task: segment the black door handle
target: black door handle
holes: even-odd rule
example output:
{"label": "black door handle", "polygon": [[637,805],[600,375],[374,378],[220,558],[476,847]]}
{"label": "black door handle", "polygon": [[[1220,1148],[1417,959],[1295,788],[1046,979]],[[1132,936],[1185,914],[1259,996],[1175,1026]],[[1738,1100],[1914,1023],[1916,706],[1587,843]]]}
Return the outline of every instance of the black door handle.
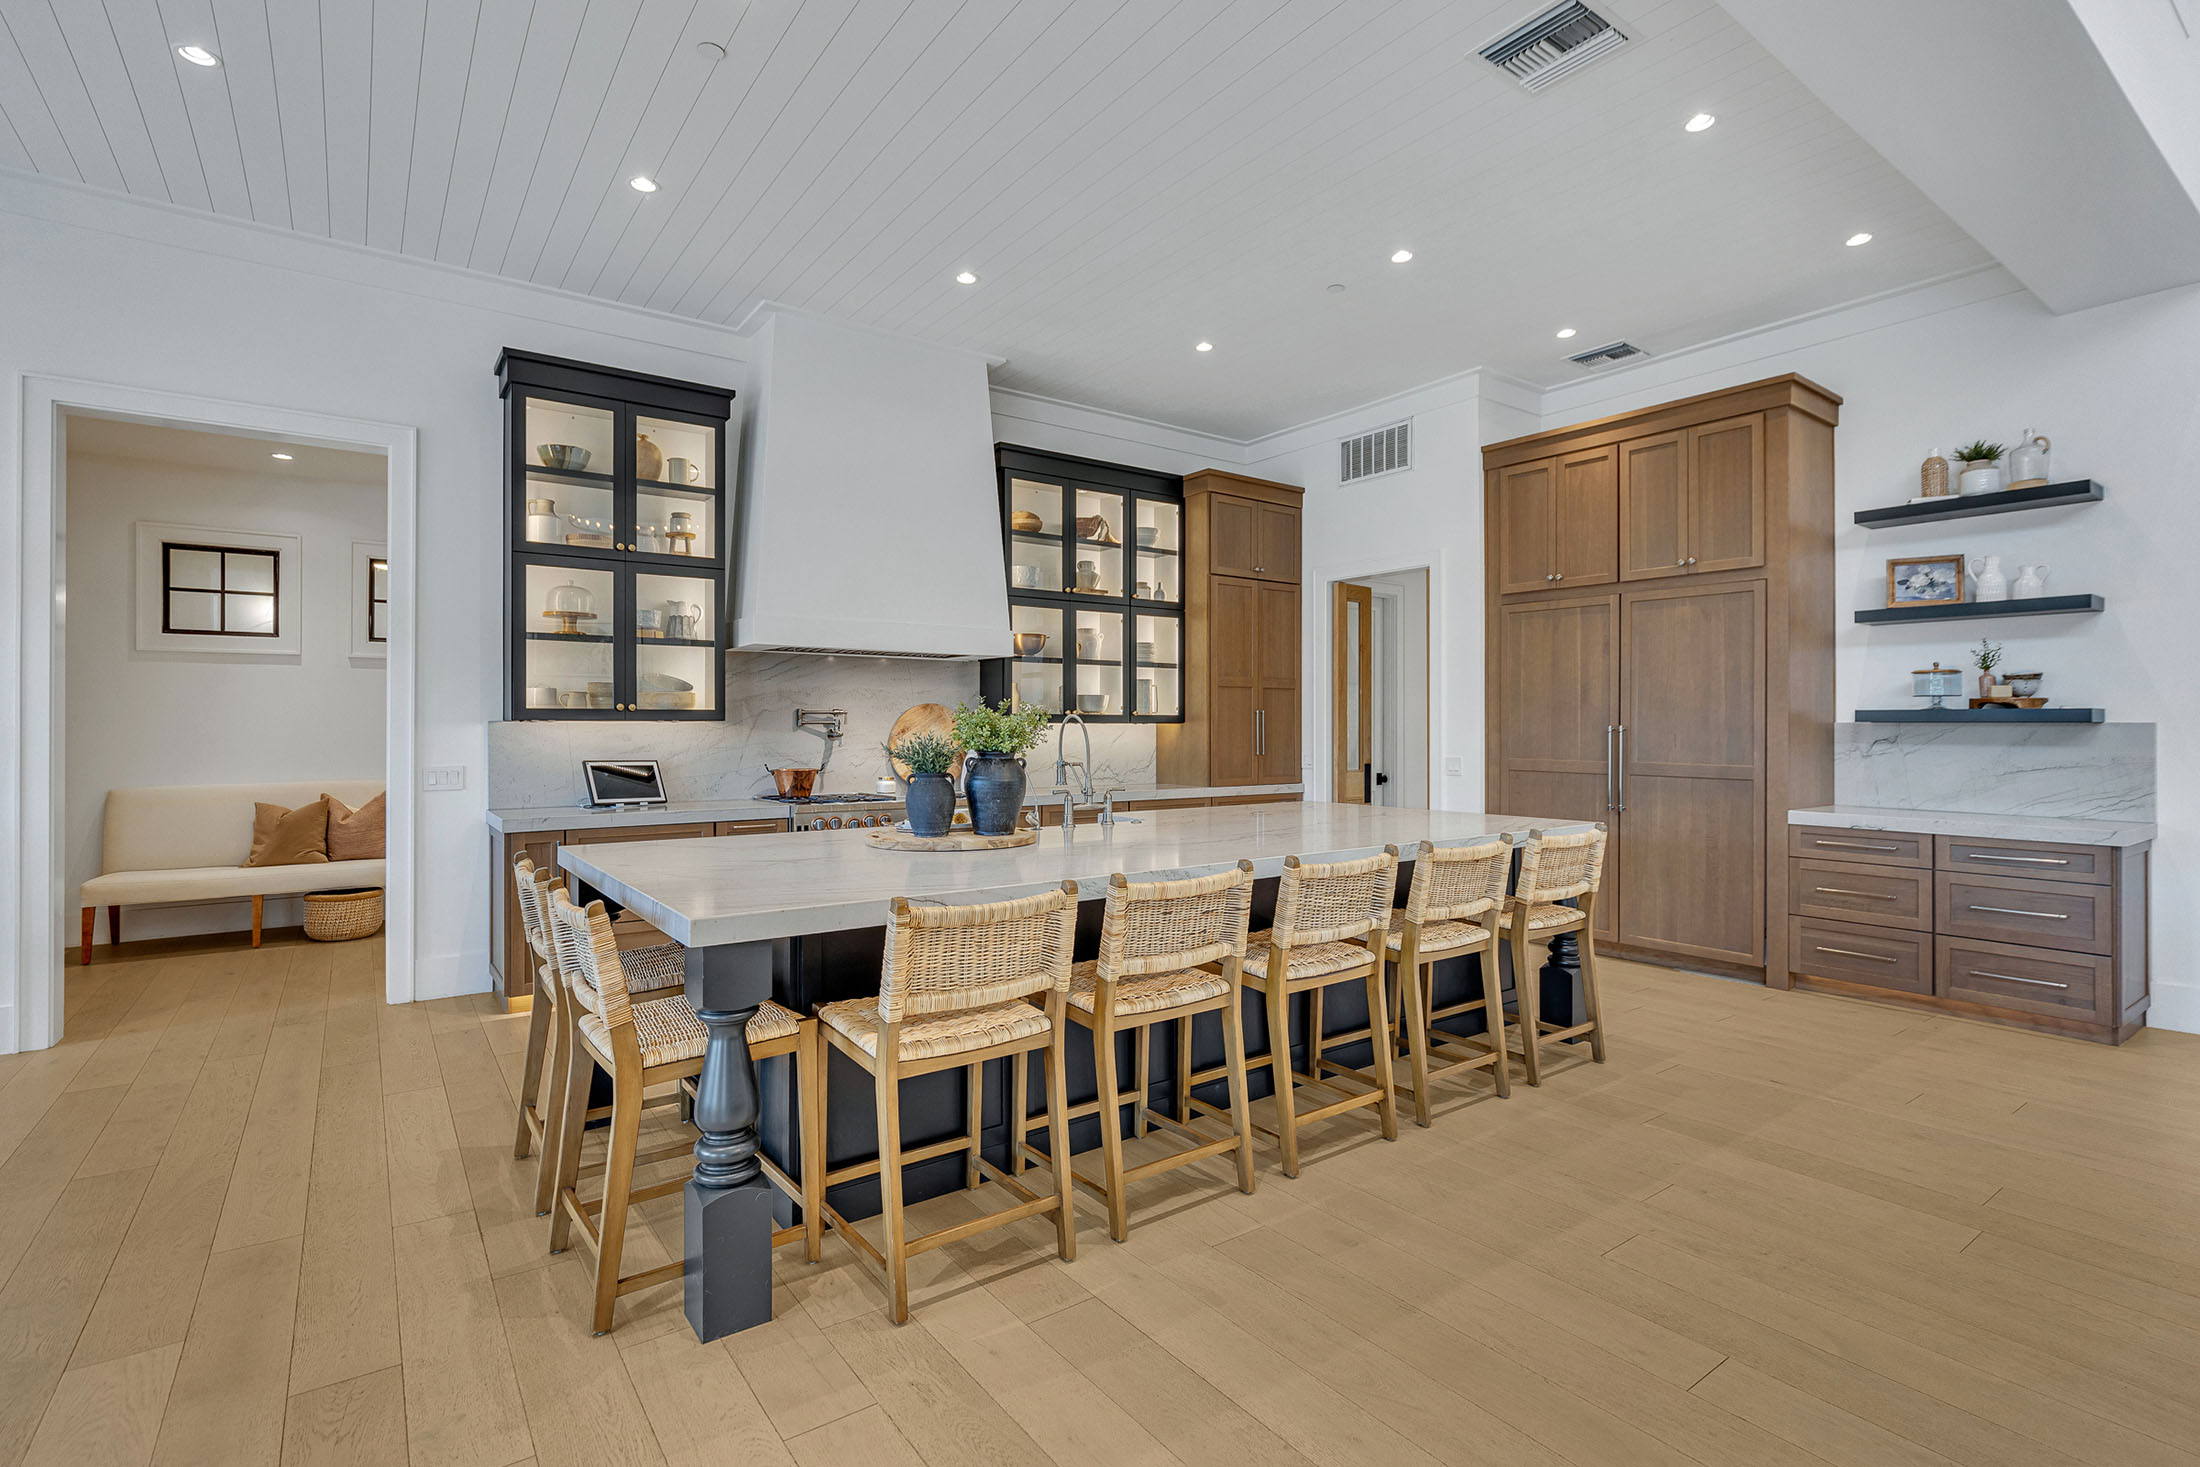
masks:
{"label": "black door handle", "polygon": [[1389,781],[1387,773],[1377,772],[1374,776],[1374,783],[1379,786],[1386,785]]}

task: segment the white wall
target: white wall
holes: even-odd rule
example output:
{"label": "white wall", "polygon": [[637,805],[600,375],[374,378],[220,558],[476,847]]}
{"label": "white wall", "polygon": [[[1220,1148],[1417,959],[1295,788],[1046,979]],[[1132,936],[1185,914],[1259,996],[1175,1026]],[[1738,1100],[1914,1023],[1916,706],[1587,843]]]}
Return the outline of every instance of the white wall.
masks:
{"label": "white wall", "polygon": [[[381,777],[384,764],[385,665],[350,658],[351,542],[384,539],[386,483],[349,484],[72,452],[67,459],[68,630],[66,799],[67,901],[73,905],[77,885],[100,870],[101,827],[107,790],[134,786]],[[301,651],[295,659],[139,652],[133,633],[134,526],[140,519],[300,536],[303,559]],[[181,908],[135,908],[123,918],[128,940],[250,928],[248,901]],[[273,927],[300,921],[297,898],[272,899],[265,919]],[[101,912],[99,941],[110,940]]]}

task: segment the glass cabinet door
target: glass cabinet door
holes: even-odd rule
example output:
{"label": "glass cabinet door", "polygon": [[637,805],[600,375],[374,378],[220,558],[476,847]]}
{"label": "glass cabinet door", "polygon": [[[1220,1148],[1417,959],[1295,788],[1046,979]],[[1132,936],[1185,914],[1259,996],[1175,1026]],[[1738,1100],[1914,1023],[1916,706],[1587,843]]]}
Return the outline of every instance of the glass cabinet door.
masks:
{"label": "glass cabinet door", "polygon": [[1116,610],[1080,609],[1073,614],[1071,683],[1076,711],[1087,716],[1117,717],[1126,713],[1124,678],[1124,615]]}
{"label": "glass cabinet door", "polygon": [[1012,476],[1010,483],[1009,538],[1009,585],[1015,591],[1061,591],[1067,586],[1064,552],[1066,491],[1060,484]]}
{"label": "glass cabinet door", "polygon": [[1125,580],[1124,542],[1126,498],[1122,493],[1079,487],[1074,490],[1074,519],[1070,541],[1071,564],[1065,590],[1081,594],[1120,599],[1129,588]]}
{"label": "glass cabinet door", "polygon": [[716,637],[718,608],[716,578],[637,572],[632,577],[631,617],[634,654],[633,707],[645,713],[716,710],[718,656]]}
{"label": "glass cabinet door", "polygon": [[1064,612],[1056,607],[1011,604],[1011,651],[1008,694],[1016,708],[1039,707],[1051,715],[1064,711],[1064,673],[1069,652],[1063,636]]}
{"label": "glass cabinet door", "polygon": [[1136,508],[1133,599],[1177,605],[1182,601],[1182,506],[1176,502],[1141,497],[1134,501]]}
{"label": "glass cabinet door", "polygon": [[620,698],[614,627],[619,597],[615,570],[578,563],[528,563],[520,586],[524,677],[523,706],[529,710],[563,710],[567,715],[598,713],[615,716]]}
{"label": "glass cabinet door", "polygon": [[1133,687],[1131,712],[1137,716],[1170,719],[1182,717],[1182,620],[1176,616],[1141,614],[1135,617],[1136,634],[1132,660]]}
{"label": "glass cabinet door", "polygon": [[638,413],[634,420],[634,499],[632,544],[636,554],[719,560],[722,546],[720,515],[722,488],[715,482],[719,457],[718,430],[715,426]]}
{"label": "glass cabinet door", "polygon": [[616,411],[611,408],[531,396],[525,399],[523,421],[524,502],[519,541],[528,546],[562,551],[589,550],[613,551],[618,541],[616,481]]}

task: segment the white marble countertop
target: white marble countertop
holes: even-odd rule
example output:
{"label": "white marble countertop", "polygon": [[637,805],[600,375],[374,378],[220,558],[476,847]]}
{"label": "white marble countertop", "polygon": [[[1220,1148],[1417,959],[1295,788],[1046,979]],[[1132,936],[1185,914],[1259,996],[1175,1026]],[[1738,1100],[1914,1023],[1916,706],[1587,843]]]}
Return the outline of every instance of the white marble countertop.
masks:
{"label": "white marble countertop", "polygon": [[[664,825],[788,817],[796,807],[765,799],[680,800],[641,809],[603,810],[577,805],[489,809],[486,817],[491,830],[503,834],[574,830],[609,830]],[[1298,795],[1304,789],[1301,783],[1222,787],[1155,785],[1122,787],[1119,798],[1132,802],[1150,800]],[[1053,804],[1047,792],[1053,786],[1035,779],[1027,787],[1027,805]]]}
{"label": "white marble countertop", "polygon": [[1149,812],[1136,824],[1046,829],[1031,846],[984,852],[885,851],[869,844],[861,831],[798,832],[678,841],[593,843],[561,848],[559,866],[687,946],[707,946],[884,925],[894,896],[964,904],[1031,894],[1073,879],[1097,900],[1109,875],[1120,870],[1134,879],[1168,879],[1251,858],[1258,876],[1276,876],[1288,855],[1328,860],[1372,854],[1391,842],[1407,853],[1423,838],[1449,843],[1579,823],[1536,817],[1315,803],[1280,803]]}
{"label": "white marble countertop", "polygon": [[2024,814],[2003,814],[1842,805],[1829,805],[1788,811],[1788,824],[1954,836],[1982,839],[2002,839],[2122,848],[2148,844],[2156,839],[2156,824],[2133,821],[2108,821]]}

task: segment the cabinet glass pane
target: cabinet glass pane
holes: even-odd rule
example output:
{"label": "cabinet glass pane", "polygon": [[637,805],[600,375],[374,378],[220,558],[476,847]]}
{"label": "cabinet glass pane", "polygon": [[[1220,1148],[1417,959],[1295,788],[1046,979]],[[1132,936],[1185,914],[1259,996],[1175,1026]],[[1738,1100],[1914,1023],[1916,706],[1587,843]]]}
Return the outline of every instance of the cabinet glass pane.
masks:
{"label": "cabinet glass pane", "polygon": [[526,543],[564,548],[612,549],[614,542],[614,498],[609,476],[598,482],[570,475],[555,475],[543,470],[530,470],[526,479],[523,537]]}
{"label": "cabinet glass pane", "polygon": [[1087,715],[1119,715],[1125,712],[1122,662],[1125,619],[1120,612],[1079,610],[1074,614],[1073,645],[1075,663],[1072,681],[1076,710]]}
{"label": "cabinet glass pane", "polygon": [[714,579],[641,573],[634,576],[637,685],[637,706],[644,711],[713,709],[714,636],[718,611]]}
{"label": "cabinet glass pane", "polygon": [[635,546],[639,553],[683,555],[715,560],[720,554],[717,488],[716,484],[717,428],[669,419],[637,416],[635,451],[636,493]]}
{"label": "cabinet glass pane", "polygon": [[644,485],[637,490],[636,504],[635,547],[640,554],[662,554],[717,559],[720,544],[717,520],[718,496],[714,493],[659,489]]}
{"label": "cabinet glass pane", "polygon": [[529,397],[526,402],[526,423],[523,451],[528,464],[551,473],[594,475],[607,481],[614,471],[615,416],[610,409],[559,402],[553,399]]}
{"label": "cabinet glass pane", "polygon": [[635,420],[635,478],[640,487],[667,486],[679,489],[714,489],[717,431],[714,427],[638,414]]}
{"label": "cabinet glass pane", "polygon": [[1138,615],[1135,619],[1133,713],[1161,717],[1180,717],[1182,710],[1182,622],[1175,616]]}
{"label": "cabinet glass pane", "polygon": [[1071,547],[1073,559],[1065,589],[1088,594],[1119,597],[1125,594],[1123,537],[1126,499],[1120,494],[1079,488],[1075,493],[1075,517]]}
{"label": "cabinet glass pane", "polygon": [[1134,553],[1134,594],[1138,599],[1177,603],[1181,598],[1182,513],[1179,504],[1156,501],[1139,501],[1137,505],[1136,546]]}
{"label": "cabinet glass pane", "polygon": [[1063,690],[1064,660],[1068,652],[1063,639],[1063,612],[1056,608],[1016,605],[1011,607],[1012,649],[1010,672],[1010,694],[1015,708],[1038,707],[1053,715],[1063,711]]}
{"label": "cabinet glass pane", "polygon": [[523,596],[525,651],[524,703],[528,708],[610,709],[614,707],[614,648],[611,623],[615,601],[614,575],[611,571],[530,564],[525,569]]}

